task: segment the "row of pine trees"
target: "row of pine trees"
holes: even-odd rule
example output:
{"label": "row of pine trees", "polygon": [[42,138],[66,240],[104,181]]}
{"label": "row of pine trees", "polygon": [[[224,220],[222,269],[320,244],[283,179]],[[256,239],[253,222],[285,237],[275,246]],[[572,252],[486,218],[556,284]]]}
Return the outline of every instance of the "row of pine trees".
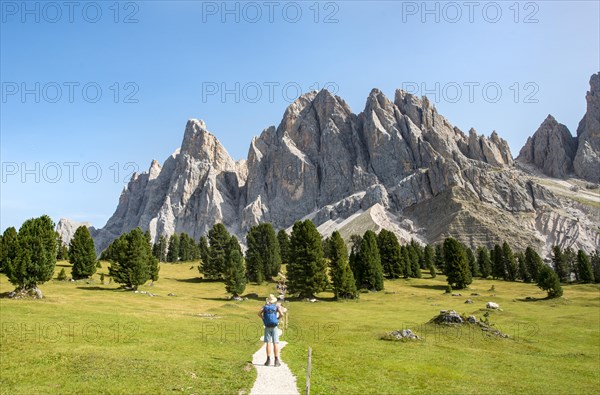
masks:
{"label": "row of pine trees", "polygon": [[[199,271],[208,279],[223,280],[228,293],[239,295],[243,292],[248,281],[258,283],[271,280],[279,274],[282,262],[287,263],[287,282],[289,293],[310,297],[331,285],[336,298],[356,298],[360,289],[382,291],[384,278],[420,278],[423,271],[428,271],[431,277],[435,277],[438,270],[446,274],[449,285],[456,289],[466,288],[474,277],[501,279],[511,281],[535,282],[552,296],[561,296],[560,281],[600,282],[600,255],[597,250],[590,256],[583,250],[562,249],[556,245],[553,250],[551,269],[531,246],[523,252],[514,253],[507,241],[490,249],[479,247],[475,251],[449,236],[443,243],[424,246],[413,240],[402,246],[393,232],[383,229],[377,234],[370,230],[361,235],[350,236],[350,252],[338,231],[323,239],[312,222],[308,220],[295,222],[290,236],[282,229],[277,234],[271,224],[265,223],[252,227],[246,235],[247,250],[244,256],[237,238],[229,232],[223,224],[216,224],[197,242],[186,233],[174,234],[168,238],[161,236],[153,245],[149,233],[136,228],[113,241],[101,254],[101,259],[110,261],[109,273],[114,281],[134,289],[148,281],[158,279],[159,261],[173,262],[200,261]],[[87,228],[83,226],[77,229],[68,247],[64,245],[54,230],[54,225],[48,216],[25,221],[18,233],[15,228],[8,228],[0,238],[0,270],[7,274],[12,283],[23,289],[50,279],[57,259],[67,259],[73,264],[72,275],[74,279],[88,278],[94,274],[98,265],[93,240]]]}

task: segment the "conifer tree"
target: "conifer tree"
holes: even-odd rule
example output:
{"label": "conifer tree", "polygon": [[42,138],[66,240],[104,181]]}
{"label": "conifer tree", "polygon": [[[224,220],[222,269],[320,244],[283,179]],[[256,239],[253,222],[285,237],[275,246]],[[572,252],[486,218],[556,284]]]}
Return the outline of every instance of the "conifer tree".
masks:
{"label": "conifer tree", "polygon": [[17,250],[17,230],[13,227],[8,227],[4,232],[0,241],[0,272],[4,272],[5,267],[11,262],[15,259]]}
{"label": "conifer tree", "polygon": [[237,249],[233,248],[229,255],[229,261],[227,265],[227,269],[224,276],[225,279],[226,291],[235,297],[241,295],[245,289],[246,285],[246,277],[243,259],[241,253]]}
{"label": "conifer tree", "polygon": [[482,278],[486,278],[492,274],[492,263],[490,258],[488,249],[484,247],[479,247],[477,250],[477,258],[478,266],[480,269],[480,273]]}
{"label": "conifer tree", "polygon": [[513,253],[511,248],[507,242],[505,241],[502,246],[502,258],[505,269],[505,275],[504,279],[510,281],[515,281],[517,277],[518,267]]}
{"label": "conifer tree", "polygon": [[166,262],[167,260],[168,245],[168,241],[166,237],[164,235],[160,235],[159,238],[158,242],[154,244],[153,249],[153,255],[161,262]]}
{"label": "conifer tree", "polygon": [[492,275],[494,279],[504,278],[508,277],[507,276],[505,265],[505,262],[503,258],[503,254],[502,247],[496,243],[491,253],[492,267]]}
{"label": "conifer tree", "polygon": [[79,226],[76,230],[69,246],[69,250],[68,254],[69,258],[69,262],[73,265],[72,270],[72,276],[75,280],[87,278],[91,277],[96,271],[96,254],[94,242],[87,227],[85,226]]}
{"label": "conifer tree", "polygon": [[437,269],[438,269],[443,273],[445,273],[444,262],[444,258],[443,243],[439,243],[435,245],[435,256],[434,263]]}
{"label": "conifer tree", "polygon": [[590,261],[592,268],[594,279],[596,283],[600,283],[600,252],[599,250],[595,250],[591,255],[590,257]]}
{"label": "conifer tree", "polygon": [[63,241],[61,236],[56,231],[57,249],[57,260],[68,260],[68,247]]}
{"label": "conifer tree", "polygon": [[371,290],[379,291],[383,289],[383,273],[380,256],[377,245],[377,238],[374,232],[368,229],[363,236],[359,253],[357,257],[357,263],[362,274],[362,282],[361,287]]}
{"label": "conifer tree", "polygon": [[173,233],[170,237],[169,241],[167,257],[167,261],[170,262],[177,262],[179,259],[179,251],[180,239],[178,235],[179,234]]}
{"label": "conifer tree", "polygon": [[407,244],[407,250],[409,255],[411,271],[412,277],[417,278],[421,278],[420,263],[419,255],[417,251],[417,248],[411,244]]}
{"label": "conifer tree", "polygon": [[280,255],[282,263],[288,263],[289,259],[290,243],[290,239],[287,233],[284,229],[282,229],[278,232],[277,237],[280,251]]}
{"label": "conifer tree", "polygon": [[279,273],[281,262],[280,250],[278,239],[271,224],[267,223],[263,223],[251,228],[246,236],[248,249],[246,253],[248,276],[251,280],[260,283],[265,279],[270,280]]}
{"label": "conifer tree", "polygon": [[401,259],[400,255],[401,251],[400,245],[395,234],[385,229],[382,229],[377,237],[378,246],[380,254],[382,268],[385,276],[392,279],[401,277],[403,274],[403,267],[401,267]]}
{"label": "conifer tree", "polygon": [[351,270],[352,270],[355,281],[357,287],[359,287],[362,282],[362,273],[360,272],[360,268],[357,261],[358,254],[360,250],[360,246],[362,241],[362,236],[358,235],[351,235],[350,242],[350,249],[349,262]]}
{"label": "conifer tree", "polygon": [[544,265],[542,258],[539,255],[533,248],[528,246],[525,252],[525,265],[532,281],[537,282],[538,277],[540,268]]}
{"label": "conifer tree", "polygon": [[564,261],[567,275],[566,276],[566,281],[571,281],[571,273],[574,273],[577,280],[579,280],[579,274],[577,270],[578,269],[577,262],[577,254],[571,247],[567,247],[563,252]]}
{"label": "conifer tree", "polygon": [[465,251],[467,255],[467,259],[469,263],[469,268],[471,272],[472,277],[480,277],[481,275],[480,269],[476,258],[471,248],[466,246],[465,247]]}
{"label": "conifer tree", "polygon": [[404,269],[403,270],[404,274],[404,278],[408,278],[413,277],[411,259],[408,247],[404,245],[401,246],[401,250],[400,259],[401,265]]}
{"label": "conifer tree", "polygon": [[56,262],[57,251],[56,236],[54,229],[54,223],[46,214],[40,217],[30,219],[24,222],[19,230],[13,250],[8,252],[14,254],[14,258],[5,262],[4,272],[7,276],[10,282],[19,290],[28,290],[36,288],[38,284],[44,283],[52,278]]}
{"label": "conifer tree", "polygon": [[209,248],[208,241],[206,237],[207,236],[201,236],[198,243],[199,257],[201,261],[201,266],[207,262],[208,262],[209,252]]}
{"label": "conifer tree", "polygon": [[431,244],[427,244],[424,250],[424,258],[425,266],[429,271],[432,279],[436,277],[436,271],[434,263],[435,255],[435,251]]}
{"label": "conifer tree", "polygon": [[178,257],[180,262],[186,262],[192,260],[193,241],[187,233],[184,232],[180,234],[179,239]]}
{"label": "conifer tree", "polygon": [[147,237],[138,227],[123,235],[113,242],[114,260],[109,268],[109,274],[115,282],[137,291],[138,286],[142,285],[153,277],[158,278],[158,271],[155,267],[159,261],[152,254],[152,247]]}
{"label": "conifer tree", "polygon": [[323,291],[327,285],[326,266],[323,254],[322,242],[321,237],[314,224],[309,220],[298,221],[294,224],[290,240],[290,260],[287,267],[288,287],[288,291],[293,294],[297,294],[301,297],[312,297],[317,293]]}
{"label": "conifer tree", "polygon": [[578,271],[580,275],[580,281],[586,283],[590,283],[594,282],[594,275],[590,261],[589,257],[584,251],[580,249],[577,255],[577,261]]}
{"label": "conifer tree", "polygon": [[518,272],[518,278],[522,280],[527,283],[531,282],[531,277],[528,270],[527,271],[527,266],[525,260],[525,256],[522,252],[518,252],[520,253],[515,254],[516,262],[517,260]]}
{"label": "conifer tree", "polygon": [[218,279],[222,277],[225,269],[225,265],[231,240],[231,236],[223,224],[217,223],[208,231],[209,251],[208,258],[206,263],[202,265],[202,272],[208,278]]}
{"label": "conifer tree", "polygon": [[443,249],[444,251],[444,259],[446,267],[446,272],[448,284],[452,286],[453,289],[462,289],[468,286],[472,281],[472,279],[468,264],[467,256],[463,247],[456,239],[450,237],[445,240]]}
{"label": "conifer tree", "polygon": [[557,245],[553,247],[553,252],[552,261],[554,270],[558,276],[559,280],[566,283],[568,274],[567,264],[567,258],[564,254],[560,246]]}
{"label": "conifer tree", "polygon": [[539,268],[538,275],[537,285],[542,289],[548,293],[548,298],[554,298],[562,296],[563,292],[558,275],[552,269],[545,265],[543,265]]}
{"label": "conifer tree", "polygon": [[330,255],[330,269],[331,277],[334,293],[336,299],[352,299],[358,297],[354,276],[349,264],[348,252],[345,244],[341,236],[338,231],[334,231],[330,238],[328,240]]}

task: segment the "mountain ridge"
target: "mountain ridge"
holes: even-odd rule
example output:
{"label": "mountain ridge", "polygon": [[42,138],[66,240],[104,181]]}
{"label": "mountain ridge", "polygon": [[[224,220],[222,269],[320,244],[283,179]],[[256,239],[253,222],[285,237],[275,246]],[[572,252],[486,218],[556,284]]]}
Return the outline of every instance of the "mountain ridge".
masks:
{"label": "mountain ridge", "polygon": [[[91,230],[98,248],[102,250],[116,237],[136,226],[149,231],[154,239],[159,235],[186,232],[196,239],[207,232],[214,223],[221,222],[242,239],[249,228],[261,222],[270,222],[277,228],[288,228],[296,220],[310,216],[317,225],[339,223],[359,212],[387,213],[389,223],[413,224],[398,232],[404,240],[410,235],[424,242],[435,242],[450,234],[473,246],[509,240],[518,246],[530,244],[544,250],[550,249],[550,241],[592,249],[600,246],[600,237],[595,229],[593,216],[577,203],[555,195],[515,165],[509,146],[495,131],[488,138],[471,129],[467,135],[441,115],[429,100],[397,89],[393,102],[376,88],[368,94],[364,111],[354,114],[344,100],[325,90],[303,94],[287,108],[279,125],[268,127],[251,141],[246,160],[234,161],[203,121],[192,119],[187,122],[181,148],[173,153],[162,165],[153,160],[148,173],[134,174],[122,193],[116,210],[103,228]],[[548,210],[562,225],[549,228],[541,220]],[[578,240],[561,239],[556,233],[577,229]],[[480,212],[503,219],[496,223],[480,216]]]}

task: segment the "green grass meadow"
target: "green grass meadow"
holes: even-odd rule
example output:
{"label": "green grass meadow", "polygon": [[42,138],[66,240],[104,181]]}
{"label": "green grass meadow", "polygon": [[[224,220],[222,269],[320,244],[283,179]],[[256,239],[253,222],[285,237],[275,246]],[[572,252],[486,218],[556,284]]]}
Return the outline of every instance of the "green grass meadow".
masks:
{"label": "green grass meadow", "polygon": [[[313,394],[386,394],[415,393],[460,394],[587,394],[600,392],[600,285],[568,285],[561,299],[545,300],[545,293],[534,285],[490,280],[477,280],[457,298],[444,293],[446,284],[443,275],[431,280],[426,274],[424,279],[386,281],[384,292],[362,294],[359,301],[335,302],[329,292],[321,293],[317,303],[293,301],[286,304],[289,310],[289,324],[282,339],[289,342],[282,355],[298,379],[299,391],[304,389],[308,346],[313,350],[311,389]],[[248,394],[257,375],[250,361],[253,353],[260,347],[261,323],[257,313],[267,295],[275,292],[275,284],[248,285],[245,293],[257,293],[260,297],[242,302],[229,301],[223,283],[201,281],[195,264],[161,264],[160,278],[153,286],[147,285],[139,288],[156,296],[122,290],[115,284],[108,284],[107,263],[102,261],[103,266],[91,281],[69,282],[51,281],[40,286],[46,297],[42,300],[22,300],[0,299],[1,357],[0,391],[4,394],[134,393],[139,394]],[[442,327],[426,323],[442,309],[452,309],[482,318],[487,301],[497,302],[503,310],[490,313],[489,321],[511,338],[489,337],[475,327]],[[417,342],[392,342],[379,339],[386,331],[409,328],[424,339]],[[14,288],[1,274],[0,292],[7,293]],[[64,267],[70,275],[67,262],[58,262],[55,273]],[[105,285],[100,283],[100,273],[106,273]],[[463,303],[470,297],[474,304]]]}

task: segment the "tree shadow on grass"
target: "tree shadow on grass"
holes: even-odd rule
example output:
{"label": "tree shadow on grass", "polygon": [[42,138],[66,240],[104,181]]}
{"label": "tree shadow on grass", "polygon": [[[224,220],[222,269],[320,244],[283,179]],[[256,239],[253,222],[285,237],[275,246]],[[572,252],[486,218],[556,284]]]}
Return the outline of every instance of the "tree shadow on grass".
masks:
{"label": "tree shadow on grass", "polygon": [[214,283],[223,282],[223,280],[215,279],[206,279],[198,277],[194,277],[192,278],[181,279],[179,278],[167,278],[167,279],[172,280],[179,281],[177,282],[194,283]]}
{"label": "tree shadow on grass", "polygon": [[517,298],[516,300],[520,302],[537,302],[550,300],[551,298],[547,296],[548,297],[540,298],[527,297],[523,298]]}
{"label": "tree shadow on grass", "polygon": [[413,287],[425,289],[435,290],[439,290],[444,291],[447,289],[447,285],[436,285],[418,284],[412,284],[409,286]]}
{"label": "tree shadow on grass", "polygon": [[100,291],[110,291],[121,292],[132,291],[127,289],[121,288],[105,287],[97,286],[78,286],[75,288],[83,290]]}

